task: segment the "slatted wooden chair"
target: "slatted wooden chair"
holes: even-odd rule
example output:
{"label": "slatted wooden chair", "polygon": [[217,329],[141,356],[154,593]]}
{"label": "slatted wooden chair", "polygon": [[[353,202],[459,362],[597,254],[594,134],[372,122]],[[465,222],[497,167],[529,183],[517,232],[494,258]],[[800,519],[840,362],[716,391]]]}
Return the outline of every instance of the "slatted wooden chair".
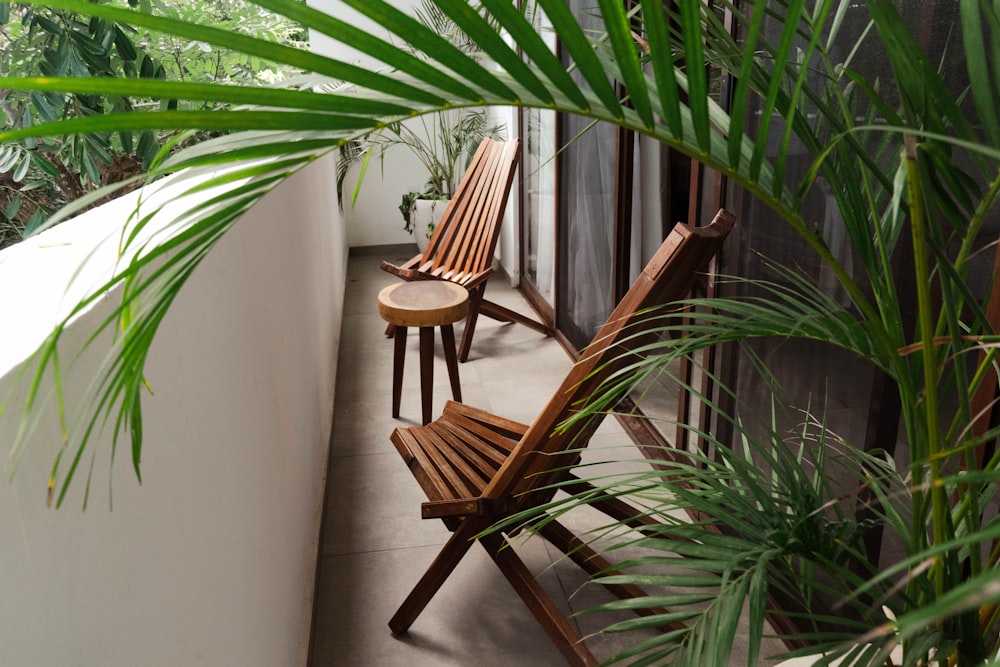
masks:
{"label": "slatted wooden chair", "polygon": [[[459,361],[467,361],[479,312],[502,321],[520,323],[547,334],[551,333],[545,325],[483,298],[487,281],[493,274],[492,262],[520,151],[520,140],[503,142],[487,138],[481,143],[424,251],[399,267],[384,261],[380,268],[406,280],[447,280],[461,285],[469,290],[470,306],[458,354]],[[385,333],[392,335],[391,326]]]}
{"label": "slatted wooden chair", "polygon": [[[552,483],[567,482],[579,491],[586,482],[573,478],[566,468],[579,460],[579,452],[599,425],[600,417],[574,421],[570,427],[555,431],[627,357],[628,351],[643,341],[645,309],[680,299],[690,291],[699,272],[704,272],[733,224],[733,216],[721,210],[709,227],[694,229],[677,224],[537,419],[529,427],[462,403],[448,402],[441,417],[426,426],[395,429],[390,438],[429,499],[422,504],[422,518],[441,518],[454,533],[388,624],[394,633],[406,632],[474,543],[479,541],[571,665],[590,665],[596,662],[578,634],[509,545],[503,532],[483,532],[512,514],[550,500]],[[542,528],[541,534],[592,575],[612,566],[555,519]],[[649,523],[622,501],[608,498],[594,506],[618,520]],[[608,586],[615,595],[633,597],[642,592],[630,586]]]}

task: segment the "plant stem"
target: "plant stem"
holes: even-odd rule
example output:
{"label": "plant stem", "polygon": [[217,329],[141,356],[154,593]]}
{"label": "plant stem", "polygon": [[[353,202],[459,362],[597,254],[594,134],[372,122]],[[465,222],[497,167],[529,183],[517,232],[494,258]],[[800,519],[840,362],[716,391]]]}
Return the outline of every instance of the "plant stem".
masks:
{"label": "plant stem", "polygon": [[978,237],[978,233],[985,221],[987,215],[1000,193],[1000,172],[991,183],[986,193],[980,202],[970,221],[969,227],[955,261],[956,269],[961,270],[965,268],[965,263],[973,250],[973,245]]}
{"label": "plant stem", "polygon": [[[932,538],[934,543],[941,544],[946,538],[947,514],[947,501],[942,488],[938,487],[942,465],[937,388],[937,355],[933,339],[935,326],[930,289],[931,274],[928,260],[929,252],[925,226],[925,213],[920,186],[916,136],[905,135],[906,176],[909,195],[909,209],[913,244],[918,326],[922,349],[924,421],[925,425],[925,448],[918,440],[910,444],[914,476],[913,482],[915,490],[923,487],[921,468],[925,463],[928,467],[932,520]],[[945,573],[943,561],[939,560],[933,566],[933,577],[936,593],[939,597],[945,590]],[[919,525],[922,513],[914,513],[914,534],[921,534],[923,530]],[[923,491],[914,491],[917,495]]]}

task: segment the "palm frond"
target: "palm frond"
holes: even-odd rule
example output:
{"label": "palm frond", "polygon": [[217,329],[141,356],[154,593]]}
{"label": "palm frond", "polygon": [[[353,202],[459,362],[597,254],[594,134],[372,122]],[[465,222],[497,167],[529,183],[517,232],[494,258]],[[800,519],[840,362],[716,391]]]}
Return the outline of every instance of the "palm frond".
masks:
{"label": "palm frond", "polygon": [[[957,474],[988,435],[971,433],[972,401],[996,361],[985,304],[968,286],[969,266],[1000,192],[1000,139],[996,109],[1000,94],[1000,16],[995,1],[960,0],[961,40],[970,85],[967,95],[954,95],[938,58],[929,58],[892,0],[867,0],[867,19],[854,36],[844,36],[846,16],[859,7],[848,0],[761,0],[713,3],[643,0],[627,12],[619,2],[600,0],[592,9],[598,30],[584,29],[562,0],[537,0],[561,45],[561,59],[548,48],[525,13],[506,0],[484,0],[477,8],[460,0],[438,0],[436,8],[477,42],[477,53],[468,53],[386,0],[345,0],[343,5],[386,29],[382,38],[293,0],[257,1],[365,54],[377,65],[368,67],[201,25],[86,0],[32,0],[25,4],[63,9],[238,50],[338,82],[335,90],[205,86],[149,80],[4,79],[0,87],[45,93],[108,91],[144,99],[225,102],[227,109],[106,115],[0,132],[0,141],[11,142],[54,134],[152,128],[236,130],[227,137],[157,159],[150,178],[172,177],[188,204],[181,214],[162,202],[145,201],[122,234],[120,270],[62,321],[39,349],[24,383],[27,406],[13,451],[15,461],[28,445],[39,402],[55,400],[67,440],[54,456],[51,497],[58,504],[88,455],[91,436],[105,427],[128,439],[137,475],[141,458],[143,365],[157,328],[190,273],[246,209],[282,180],[326,152],[385,127],[441,110],[489,105],[520,105],[577,114],[644,134],[714,169],[770,208],[836,278],[851,305],[833,299],[792,267],[772,266],[774,279],[741,282],[741,297],[692,301],[694,321],[666,311],[648,321],[661,337],[637,350],[651,356],[614,375],[588,407],[600,411],[677,360],[713,345],[770,336],[808,339],[852,351],[897,384],[910,460],[901,472],[891,459],[839,442],[818,410],[796,424],[781,409],[785,396],[776,388],[770,423],[727,412],[712,396],[697,396],[740,436],[735,442],[719,442],[709,433],[695,433],[711,445],[714,456],[693,455],[654,477],[602,481],[603,489],[647,501],[647,512],[667,517],[672,510],[698,511],[710,519],[688,526],[664,519],[670,531],[621,541],[658,552],[648,564],[694,569],[697,592],[664,594],[688,627],[621,654],[640,663],[720,661],[729,653],[737,600],[749,600],[750,627],[759,635],[774,592],[799,601],[832,598],[855,617],[837,626],[831,614],[806,608],[795,620],[808,626],[797,637],[862,663],[881,660],[894,643],[904,641],[907,663],[952,653],[960,666],[995,655],[1000,603],[990,582],[1000,556],[987,546],[996,525],[983,514],[999,462],[995,456],[973,474]],[[58,388],[66,362],[57,348],[72,317],[113,289],[122,301],[89,342],[110,334],[116,345],[92,388],[86,415],[65,414],[61,392],[41,396],[42,378],[52,375]],[[863,526],[844,507],[860,493],[830,484],[826,470],[861,480],[872,521],[895,533],[907,552],[890,574],[873,572],[857,541]],[[834,254],[812,224],[805,202],[818,191],[834,205],[850,242],[853,265]],[[895,264],[905,243],[917,259],[918,330],[909,330]],[[877,82],[859,73],[871,45],[883,51],[892,72]],[[858,619],[877,629],[868,645],[848,649],[840,642],[860,635]],[[895,621],[861,602],[857,591],[896,610]],[[724,100],[714,86],[722,73],[730,83]],[[739,406],[737,392],[715,379],[720,391]],[[804,155],[804,169],[792,161],[792,148]],[[839,56],[834,47],[845,38],[851,42]],[[568,511],[571,501],[547,510]]]}

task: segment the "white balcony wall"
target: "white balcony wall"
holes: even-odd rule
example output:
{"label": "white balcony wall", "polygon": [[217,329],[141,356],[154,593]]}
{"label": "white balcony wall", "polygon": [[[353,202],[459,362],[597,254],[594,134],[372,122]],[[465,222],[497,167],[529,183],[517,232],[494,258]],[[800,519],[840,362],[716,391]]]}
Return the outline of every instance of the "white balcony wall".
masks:
{"label": "white balcony wall", "polygon": [[[419,161],[406,149],[398,149],[391,152],[381,165],[375,160],[370,165],[355,205],[350,204],[358,173],[357,168],[347,177],[345,188],[344,219],[347,226],[348,242],[351,247],[407,243],[413,242],[412,234],[403,230],[403,219],[398,208],[403,192],[423,190],[427,177]],[[314,52],[371,69],[384,67],[366,55],[311,29],[310,34],[310,47]],[[387,38],[386,30],[337,0],[306,0],[309,6],[328,13],[349,24],[379,37]],[[394,4],[407,13],[419,5],[419,0],[397,0]]]}
{"label": "white balcony wall", "polygon": [[[302,665],[306,662],[346,266],[346,235],[332,192],[333,160],[325,158],[288,180],[249,211],[199,266],[165,318],[150,355],[145,373],[154,393],[144,397],[144,442],[141,487],[132,471],[127,436],[120,444],[112,467],[110,436],[101,436],[83,458],[70,494],[61,510],[46,509],[46,481],[61,439],[54,409],[47,409],[12,481],[0,484],[0,547],[5,573],[0,615],[0,662],[6,665],[164,665]],[[0,255],[0,402],[7,397],[22,367],[17,362],[47,329],[64,301],[65,284],[83,256],[130,211],[128,200],[99,208]],[[69,407],[76,406],[108,347],[102,339],[71,365],[70,360],[94,327],[113,310],[117,294],[111,294],[68,328],[61,353]],[[11,443],[25,394],[20,386],[0,423],[0,443]],[[86,479],[95,451],[89,508],[80,510]],[[5,481],[12,468],[6,457],[0,467]]]}

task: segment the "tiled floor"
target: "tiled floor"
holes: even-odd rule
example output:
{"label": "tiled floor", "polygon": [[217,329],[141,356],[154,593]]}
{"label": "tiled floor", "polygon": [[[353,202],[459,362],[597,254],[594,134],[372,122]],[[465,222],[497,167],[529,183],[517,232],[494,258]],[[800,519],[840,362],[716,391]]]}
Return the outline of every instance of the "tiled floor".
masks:
{"label": "tiled floor", "polygon": [[[415,332],[411,332],[404,379],[401,419],[390,418],[392,343],[383,336],[384,323],[377,314],[376,293],[395,279],[378,269],[381,256],[357,255],[350,259],[337,384],[333,434],[317,592],[311,659],[312,666],[480,667],[565,664],[562,658],[483,550],[474,547],[405,636],[393,637],[386,624],[449,535],[440,522],[420,520],[419,508],[424,496],[387,438],[394,427],[418,422],[420,409]],[[481,318],[468,362],[459,366],[464,401],[518,421],[531,422],[570,368],[570,359],[558,343],[529,329]],[[608,598],[597,586],[585,586],[578,568],[558,561],[560,554],[539,537],[517,543],[518,552],[561,605],[576,612]],[[620,636],[593,634],[608,620],[584,616],[575,619],[597,659],[607,658],[619,648]],[[631,447],[615,422],[607,419],[588,449],[596,458],[604,448]],[[522,312],[531,312],[519,294],[496,280],[487,291],[490,298]],[[433,411],[438,414],[450,391],[438,340]],[[570,523],[587,523],[589,516],[572,517]],[[616,451],[617,458],[631,458],[634,454]],[[385,258],[403,261],[407,256]]]}

